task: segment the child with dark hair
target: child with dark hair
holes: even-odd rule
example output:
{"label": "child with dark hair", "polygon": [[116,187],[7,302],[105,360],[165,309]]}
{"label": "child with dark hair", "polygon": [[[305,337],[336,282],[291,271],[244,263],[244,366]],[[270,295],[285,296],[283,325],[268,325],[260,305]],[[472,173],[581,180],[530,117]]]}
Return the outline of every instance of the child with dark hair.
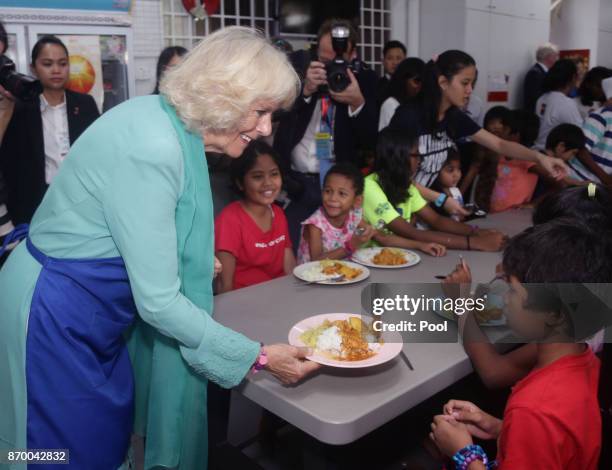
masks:
{"label": "child with dark hair", "polygon": [[241,157],[233,160],[230,168],[231,178],[236,190],[242,195],[242,199],[231,203],[224,208],[215,220],[215,253],[222,266],[221,274],[218,278],[218,289],[220,293],[267,281],[291,273],[295,265],[295,258],[292,251],[287,222],[283,210],[274,203],[283,184],[277,155],[268,144],[255,140],[250,143]]}
{"label": "child with dark hair", "polygon": [[561,191],[549,194],[542,198],[535,207],[532,217],[532,221],[535,226],[561,217],[572,217],[582,221],[594,229],[603,231],[612,229],[612,192],[605,186],[594,183],[588,187],[581,186],[569,187]]}
{"label": "child with dark hair", "polygon": [[575,99],[581,116],[585,118],[593,111],[600,107],[602,103],[606,101],[606,97],[602,87],[602,80],[612,77],[612,69],[600,66],[596,66],[586,73],[578,89],[578,95]]}
{"label": "child with dark hair", "polygon": [[158,58],[156,69],[156,85],[152,94],[159,94],[159,85],[163,75],[167,69],[178,64],[183,56],[187,54],[188,50],[181,46],[169,46],[163,49]]}
{"label": "child with dark hair", "polygon": [[546,153],[551,156],[564,160],[570,171],[568,175],[561,182],[557,182],[556,185],[562,184],[563,186],[586,185],[590,181],[598,181],[598,178],[589,171],[581,162],[577,157],[578,152],[585,147],[586,140],[581,128],[572,124],[561,124],[553,129],[548,136],[546,142]]}
{"label": "child with dark hair", "polygon": [[402,42],[395,40],[390,40],[383,46],[383,55],[382,59],[384,72],[383,76],[378,79],[377,86],[377,104],[379,108],[385,100],[390,96],[389,87],[393,76],[398,66],[406,57],[407,50],[405,46]]}
{"label": "child with dark hair", "polygon": [[544,93],[538,100],[536,104],[536,113],[540,120],[540,127],[538,137],[535,143],[535,149],[543,151],[545,148],[546,139],[551,130],[559,124],[568,123],[578,126],[582,125],[583,119],[573,98],[568,96],[575,84],[577,75],[577,69],[576,65],[572,60],[566,59],[561,59],[554,64],[547,74],[543,83]]}
{"label": "child with dark hair", "polygon": [[611,238],[575,219],[562,218],[529,228],[511,240],[505,250],[502,264],[504,275],[511,286],[507,297],[508,324],[520,337],[530,341],[530,352],[535,351],[529,372],[513,387],[502,421],[486,413],[472,403],[453,399],[444,406],[443,413],[433,419],[431,437],[442,452],[453,459],[462,468],[485,469],[488,459],[481,448],[473,444],[473,438],[498,440],[497,467],[501,470],[535,468],[581,470],[596,470],[601,447],[601,417],[597,398],[600,362],[589,347],[581,341],[610,322],[610,308],[588,284],[609,283],[612,278],[612,266],[609,262],[612,251]]}
{"label": "child with dark hair", "polygon": [[416,98],[420,92],[422,87],[423,71],[426,63],[419,58],[407,58],[398,65],[389,83],[387,97],[381,105],[378,128],[379,131],[388,126],[397,108],[402,104],[407,103]]}
{"label": "child with dark hair", "polygon": [[[490,196],[493,190],[497,176],[497,166],[500,156],[493,151],[481,146],[477,146],[472,160],[459,187],[462,194],[469,195],[468,200],[476,204],[477,207],[488,212],[490,205]],[[508,135],[508,131],[510,110],[504,106],[494,106],[488,110],[484,117],[484,129],[496,136],[502,139],[507,139]]]}
{"label": "child with dark hair", "polygon": [[[509,158],[503,155],[492,155],[488,157],[482,155],[488,151],[484,148],[474,165],[478,170],[478,178],[473,187],[473,201],[480,208],[489,212],[500,212],[529,202],[533,195],[538,179],[538,174],[545,174],[538,166],[531,162]],[[539,123],[537,116],[527,111],[519,110],[507,110],[503,113],[500,109],[501,118],[499,135],[504,139],[527,146],[531,145],[538,132]]]}
{"label": "child with dark hair", "polygon": [[[420,157],[417,151],[417,136],[402,131],[386,128],[379,135],[374,171],[365,178],[364,201],[364,217],[367,222],[374,226],[383,230],[394,239],[385,241],[391,246],[420,249],[430,254],[438,256],[444,253],[444,248],[490,251],[499,251],[505,237],[500,232],[492,230],[482,230],[438,214],[430,208],[411,178],[419,163]],[[428,225],[434,230],[419,230],[412,223],[417,220]]]}
{"label": "child with dark hair", "polygon": [[363,201],[364,177],[360,171],[350,163],[345,162],[334,165],[325,176],[322,191],[322,206],[303,222],[298,253],[298,264],[321,259],[339,259],[349,256],[356,250],[368,242],[374,234],[374,229],[362,220],[362,214],[361,205]]}
{"label": "child with dark hair", "polygon": [[[503,388],[512,385],[525,376],[534,366],[536,358],[535,344],[528,344],[504,354],[499,353],[484,334],[472,315],[459,317],[459,328],[465,350],[472,362],[474,368],[485,385],[490,388]],[[597,233],[610,233],[612,229],[612,192],[604,186],[592,184],[589,188],[583,186],[567,188],[561,191],[547,195],[537,204],[533,214],[533,225],[541,225],[559,219],[574,220],[578,224],[587,226]],[[472,278],[468,263],[460,263],[452,273],[445,279],[444,284],[471,284]],[[594,350],[598,349],[599,340],[595,338],[591,343]],[[560,260],[568,260],[565,255]]]}
{"label": "child with dark hair", "polygon": [[[463,195],[458,185],[462,175],[461,168],[461,157],[459,153],[454,150],[448,153],[448,157],[446,161],[443,165],[439,173],[437,178],[432,185],[432,189],[436,191],[442,192],[450,198],[455,199],[463,207],[464,201]],[[436,207],[434,203],[429,205],[438,213],[442,215],[446,215],[442,208]],[[459,221],[463,220],[462,216],[455,214],[450,217],[454,220]]]}

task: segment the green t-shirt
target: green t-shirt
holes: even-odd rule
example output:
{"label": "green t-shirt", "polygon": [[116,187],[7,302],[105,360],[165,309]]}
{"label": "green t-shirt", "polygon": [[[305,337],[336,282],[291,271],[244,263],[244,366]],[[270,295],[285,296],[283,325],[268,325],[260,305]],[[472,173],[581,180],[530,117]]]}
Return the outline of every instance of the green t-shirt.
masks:
{"label": "green t-shirt", "polygon": [[409,197],[404,201],[394,207],[389,201],[386,195],[378,182],[377,174],[372,173],[365,178],[363,210],[363,217],[366,222],[375,227],[382,220],[386,225],[395,219],[399,216],[410,222],[411,216],[422,209],[427,203],[418,190],[412,183],[408,190]]}

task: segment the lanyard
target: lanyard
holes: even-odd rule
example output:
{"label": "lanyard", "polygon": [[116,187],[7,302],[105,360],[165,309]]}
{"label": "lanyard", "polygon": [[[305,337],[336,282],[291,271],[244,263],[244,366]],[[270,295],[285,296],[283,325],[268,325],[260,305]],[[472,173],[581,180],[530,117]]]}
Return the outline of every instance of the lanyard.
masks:
{"label": "lanyard", "polygon": [[[321,99],[321,113],[322,125],[324,122],[327,126],[330,134],[333,134],[334,114],[335,109],[333,104],[329,96],[323,96]],[[320,130],[323,132],[323,129]]]}

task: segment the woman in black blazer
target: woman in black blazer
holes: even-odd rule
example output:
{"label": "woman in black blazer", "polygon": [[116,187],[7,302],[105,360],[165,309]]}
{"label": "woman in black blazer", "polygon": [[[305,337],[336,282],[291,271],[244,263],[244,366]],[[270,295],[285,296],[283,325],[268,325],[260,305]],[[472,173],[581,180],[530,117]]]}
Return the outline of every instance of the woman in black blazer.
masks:
{"label": "woman in black blazer", "polygon": [[0,167],[6,182],[8,211],[15,224],[29,222],[70,147],[79,136],[99,115],[98,109],[94,100],[91,96],[66,90],[69,74],[69,56],[67,48],[60,39],[54,36],[42,36],[33,48],[31,69],[41,82],[43,92],[35,99],[29,102],[18,102],[0,147]]}

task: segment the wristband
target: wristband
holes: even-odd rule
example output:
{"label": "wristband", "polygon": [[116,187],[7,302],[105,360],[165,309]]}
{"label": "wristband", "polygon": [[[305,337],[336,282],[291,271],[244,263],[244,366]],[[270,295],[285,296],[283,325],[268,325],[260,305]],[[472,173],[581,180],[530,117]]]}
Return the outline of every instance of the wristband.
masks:
{"label": "wristband", "polygon": [[444,204],[446,201],[448,197],[445,193],[441,193],[434,202],[434,203],[436,207],[441,208]]}
{"label": "wristband", "polygon": [[455,464],[456,470],[467,470],[470,464],[477,460],[481,460],[487,469],[493,469],[497,466],[496,461],[490,462],[486,454],[481,446],[472,444],[465,447],[456,452],[453,456],[452,459]]}
{"label": "wristband", "polygon": [[268,363],[268,358],[263,346],[263,343],[261,343],[260,342],[261,346],[260,352],[254,364],[253,363],[252,371],[254,374],[264,369],[265,367]]}
{"label": "wristband", "polygon": [[351,256],[353,253],[353,249],[351,245],[350,240],[347,240],[344,244],[344,248],[348,255]]}

